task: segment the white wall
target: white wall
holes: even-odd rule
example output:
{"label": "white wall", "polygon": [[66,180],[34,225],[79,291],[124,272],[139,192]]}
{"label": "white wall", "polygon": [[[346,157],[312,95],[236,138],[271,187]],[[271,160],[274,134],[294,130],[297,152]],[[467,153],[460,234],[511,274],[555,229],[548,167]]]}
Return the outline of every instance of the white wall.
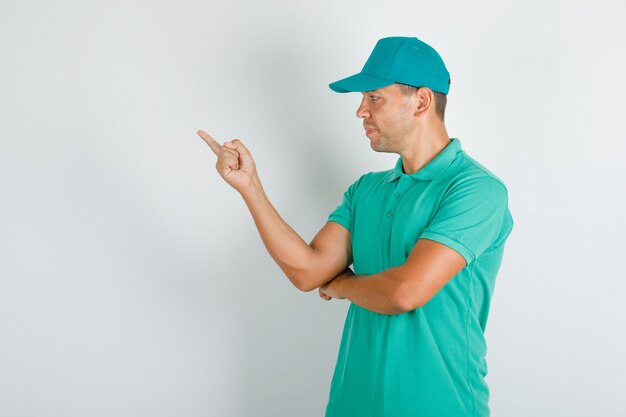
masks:
{"label": "white wall", "polygon": [[487,331],[493,416],[626,416],[626,387],[624,290],[626,165],[623,133],[626,62],[621,1],[420,2],[328,1],[141,2],[1,1],[0,11],[0,416],[323,416],[348,303],[341,301],[324,302],[315,292],[304,294],[292,287],[265,250],[243,201],[215,172],[213,154],[194,132],[204,128],[222,141],[240,137],[252,152],[267,193],[283,217],[308,241],[320,229],[350,183],[363,173],[391,168],[397,155],[373,153],[354,114],[361,95],[333,93],[326,84],[359,71],[378,38],[391,35],[418,36],[438,49],[453,76],[446,117],[449,135],[460,138],[464,149],[507,183],[515,224],[497,282]]}

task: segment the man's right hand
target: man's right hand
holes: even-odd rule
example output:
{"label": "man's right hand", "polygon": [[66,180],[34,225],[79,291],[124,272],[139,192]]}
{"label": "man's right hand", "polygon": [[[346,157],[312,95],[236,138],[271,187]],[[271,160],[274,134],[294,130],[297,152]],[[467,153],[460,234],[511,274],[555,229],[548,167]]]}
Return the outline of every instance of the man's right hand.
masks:
{"label": "man's right hand", "polygon": [[198,129],[197,133],[207,144],[218,157],[216,164],[216,168],[218,172],[227,183],[241,193],[250,187],[254,181],[258,181],[255,163],[249,151],[238,138],[230,142],[225,142],[222,146],[206,132]]}
{"label": "man's right hand", "polygon": [[239,191],[248,207],[263,241],[271,256],[296,288],[307,292],[326,284],[352,264],[351,234],[345,227],[335,222],[327,221],[309,245],[305,242],[282,218],[266,196],[257,175],[255,164],[249,152],[237,138],[231,142],[227,142],[222,146],[204,131],[200,130],[196,133],[204,140],[218,157],[216,165],[217,170],[227,183]]}

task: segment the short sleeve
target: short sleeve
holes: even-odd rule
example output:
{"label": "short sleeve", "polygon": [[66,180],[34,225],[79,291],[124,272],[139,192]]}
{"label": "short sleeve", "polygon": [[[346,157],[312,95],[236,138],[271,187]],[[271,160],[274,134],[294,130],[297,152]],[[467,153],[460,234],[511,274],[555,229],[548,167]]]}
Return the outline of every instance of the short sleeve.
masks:
{"label": "short sleeve", "polygon": [[463,181],[455,186],[444,198],[439,208],[420,237],[436,241],[450,247],[463,256],[468,264],[475,261],[487,248],[501,246],[512,230],[513,222],[508,206],[508,193],[506,187],[497,179],[490,177],[480,177]]}
{"label": "short sleeve", "polygon": [[353,229],[353,204],[358,187],[364,177],[362,175],[358,180],[351,184],[343,196],[342,202],[336,208],[328,217],[328,221],[332,221],[340,224],[346,228],[351,234]]}

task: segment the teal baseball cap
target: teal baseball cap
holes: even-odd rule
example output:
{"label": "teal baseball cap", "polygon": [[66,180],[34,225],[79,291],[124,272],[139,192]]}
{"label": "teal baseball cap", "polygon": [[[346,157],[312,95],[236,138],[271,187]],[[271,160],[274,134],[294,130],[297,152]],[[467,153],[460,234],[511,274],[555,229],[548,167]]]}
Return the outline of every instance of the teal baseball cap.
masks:
{"label": "teal baseball cap", "polygon": [[427,86],[432,90],[448,95],[450,84],[450,75],[440,55],[429,45],[415,37],[387,37],[379,40],[372,51],[361,72],[329,84],[332,90],[339,93],[370,91],[396,83],[406,84],[417,87]]}

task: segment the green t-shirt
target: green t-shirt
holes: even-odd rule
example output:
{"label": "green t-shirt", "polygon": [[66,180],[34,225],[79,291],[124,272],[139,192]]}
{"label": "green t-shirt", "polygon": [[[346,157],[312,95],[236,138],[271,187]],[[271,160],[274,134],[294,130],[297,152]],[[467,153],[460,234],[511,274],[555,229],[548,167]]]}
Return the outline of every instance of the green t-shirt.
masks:
{"label": "green t-shirt", "polygon": [[449,145],[417,173],[404,174],[401,156],[393,170],[366,173],[348,188],[341,203],[327,219],[342,224],[351,234],[354,272],[358,275],[371,275],[404,263],[419,238],[425,238],[439,242],[455,250],[465,258],[467,265],[422,307],[399,315],[379,314],[351,303],[347,314],[325,417],[484,417],[489,415],[489,389],[484,379],[487,370],[484,332],[496,276],[502,259],[504,244],[513,227],[505,184],[464,152],[458,138],[452,138]]}

